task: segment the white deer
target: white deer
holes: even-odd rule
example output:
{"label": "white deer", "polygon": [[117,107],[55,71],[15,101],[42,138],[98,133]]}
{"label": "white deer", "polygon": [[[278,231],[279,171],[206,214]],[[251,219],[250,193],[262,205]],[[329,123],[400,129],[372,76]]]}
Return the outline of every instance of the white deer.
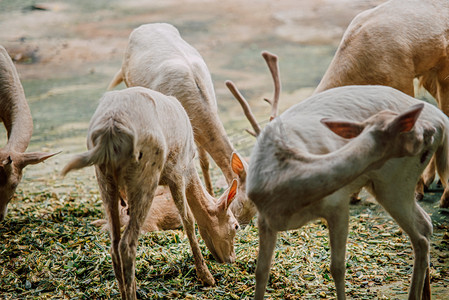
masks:
{"label": "white deer", "polygon": [[[123,90],[108,92],[101,99],[98,107],[91,120],[87,136],[88,151],[77,156],[64,167],[63,175],[72,170],[94,165],[101,195],[108,218],[112,242],[112,260],[115,273],[123,299],[136,299],[135,272],[135,260],[138,236],[149,210],[158,185],[168,185],[174,201],[178,209],[191,246],[198,276],[207,286],[215,283],[205,263],[195,236],[193,213],[198,225],[200,233],[213,256],[220,262],[233,262],[235,258],[233,243],[236,232],[239,226],[229,207],[237,192],[237,180],[233,181],[228,189],[217,202],[202,185],[194,165],[195,147],[192,128],[188,116],[177,99],[142,87],[134,87]],[[124,193],[128,201],[129,221],[121,238],[119,214],[120,193]]]}
{"label": "white deer", "polygon": [[[260,245],[256,276],[256,299],[263,299],[278,231],[296,229],[317,218],[324,218],[328,223],[331,246],[331,273],[335,281],[338,299],[345,299],[345,256],[349,214],[349,195],[363,187],[367,188],[409,236],[414,250],[414,268],[410,289],[409,299],[430,299],[429,256],[432,227],[430,218],[414,199],[414,188],[424,168],[434,154],[438,172],[444,183],[448,179],[449,120],[439,109],[387,86],[348,86],[331,89],[313,96],[295,105],[269,123],[259,135],[251,156],[247,180],[247,194],[255,204],[258,211],[259,241]],[[246,113],[253,125],[255,119],[249,109]],[[246,103],[244,98],[236,93],[240,102]]]}
{"label": "white deer", "polygon": [[[390,0],[372,9],[361,12],[353,19],[346,31],[330,65],[316,89],[315,93],[339,86],[354,85],[386,85],[397,89],[409,95],[414,97],[414,78],[418,78],[421,86],[429,91],[445,114],[449,116],[449,60],[448,56],[449,48],[448,44],[449,36],[449,0]],[[434,163],[431,162],[417,188],[417,199],[423,199],[423,187],[428,187],[435,177]],[[440,201],[440,207],[449,207],[449,188],[443,194]]]}
{"label": "white deer", "polygon": [[0,120],[4,125],[6,129],[8,139],[6,145],[0,149],[0,221],[4,220],[7,213],[7,206],[13,197],[16,189],[22,178],[23,170],[27,165],[39,163],[58,153],[32,152],[25,153],[30,141],[33,130],[33,122],[31,114],[18,73],[9,55],[3,46],[0,46]]}
{"label": "white deer", "polygon": [[198,51],[185,41],[174,26],[165,23],[144,24],[131,32],[121,68],[110,83],[108,89],[111,89],[123,81],[128,87],[135,86],[143,86],[177,98],[182,104],[190,118],[193,127],[195,140],[197,144],[202,171],[205,181],[207,190],[213,195],[213,189],[209,171],[209,163],[207,154],[208,152],[222,171],[229,185],[235,176],[236,170],[239,180],[239,194],[231,206],[232,211],[241,225],[247,224],[255,214],[255,208],[247,198],[245,191],[246,163],[241,159],[241,165],[234,165],[234,173],[229,161],[234,150],[218,115],[217,104],[211,76],[206,64]]}

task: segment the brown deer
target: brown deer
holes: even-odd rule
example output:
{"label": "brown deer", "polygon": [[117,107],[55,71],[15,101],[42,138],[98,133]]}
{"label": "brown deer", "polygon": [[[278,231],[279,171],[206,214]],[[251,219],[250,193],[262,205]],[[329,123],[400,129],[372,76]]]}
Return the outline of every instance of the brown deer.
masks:
{"label": "brown deer", "polygon": [[[141,228],[141,234],[156,231],[170,230],[182,228],[182,220],[171,195],[169,188],[166,186],[158,186],[153,199],[152,204],[145,220]],[[120,194],[120,204],[119,217],[121,226],[126,226],[129,222],[129,209],[128,204],[125,199],[126,195]],[[99,227],[103,230],[109,230],[108,222],[105,218],[91,222],[91,225]]]}
{"label": "brown deer", "polygon": [[[374,8],[362,12],[353,19],[346,31],[330,65],[316,89],[315,93],[339,86],[354,85],[384,85],[393,87],[409,95],[414,97],[414,78],[418,78],[420,83],[437,101],[439,106],[445,114],[449,116],[449,60],[448,56],[449,48],[447,41],[449,40],[449,2],[445,0],[391,0]],[[418,200],[423,198],[424,188],[429,186],[435,178],[435,168],[432,160],[417,187],[416,194]],[[440,201],[441,207],[445,203],[449,203],[449,190],[445,190]]]}

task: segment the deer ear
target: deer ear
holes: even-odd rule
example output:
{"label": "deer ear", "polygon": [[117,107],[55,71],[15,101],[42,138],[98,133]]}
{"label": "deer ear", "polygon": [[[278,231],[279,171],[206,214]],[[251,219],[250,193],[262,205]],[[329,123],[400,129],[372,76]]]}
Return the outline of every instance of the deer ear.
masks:
{"label": "deer ear", "polygon": [[237,190],[238,184],[236,179],[234,179],[231,184],[231,185],[227,191],[222,197],[221,201],[219,204],[220,210],[225,211],[227,210],[232,202],[235,198],[237,194]]}
{"label": "deer ear", "polygon": [[424,107],[424,103],[420,103],[410,107],[407,111],[397,116],[392,122],[390,126],[391,130],[395,130],[399,132],[409,132],[414,126]]}
{"label": "deer ear", "polygon": [[231,166],[234,173],[241,177],[244,175],[246,175],[246,169],[243,161],[239,154],[236,154],[238,153],[234,151],[232,154],[231,159]]}
{"label": "deer ear", "polygon": [[336,134],[344,138],[349,139],[357,137],[362,132],[364,128],[360,123],[345,121],[334,121],[327,118],[324,118],[319,121],[323,124]]}
{"label": "deer ear", "polygon": [[19,161],[20,159],[19,165],[22,169],[23,168],[30,164],[38,164],[55,155],[61,153],[61,151],[53,153],[41,152],[36,152],[22,153],[20,156]]}

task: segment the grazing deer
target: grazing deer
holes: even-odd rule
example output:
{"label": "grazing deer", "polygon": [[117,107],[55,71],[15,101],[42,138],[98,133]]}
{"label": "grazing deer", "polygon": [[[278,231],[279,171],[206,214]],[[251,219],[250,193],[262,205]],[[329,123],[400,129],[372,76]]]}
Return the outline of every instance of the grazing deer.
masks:
{"label": "grazing deer", "polygon": [[[239,226],[229,207],[237,192],[237,180],[233,181],[228,189],[217,202],[202,185],[194,165],[195,147],[192,128],[187,114],[177,99],[142,87],[134,87],[123,90],[108,92],[101,99],[99,105],[90,122],[87,139],[88,151],[77,156],[64,167],[62,175],[72,170],[94,165],[101,195],[108,218],[112,242],[111,254],[115,273],[123,299],[136,299],[135,270],[135,260],[138,236],[150,208],[158,185],[168,185],[172,196],[180,215],[191,246],[198,276],[206,285],[214,285],[214,280],[205,263],[195,236],[194,221],[192,214],[196,218],[200,233],[213,256],[220,262],[233,262],[235,258],[233,243],[236,232]],[[129,220],[121,238],[120,234],[119,205],[121,192],[125,192],[128,202]]]}
{"label": "grazing deer", "polygon": [[[141,233],[146,233],[154,231],[158,231],[178,229],[182,227],[182,220],[171,195],[170,190],[167,186],[158,186],[152,204],[145,220],[141,228]],[[120,208],[119,212],[120,224],[123,226],[127,225],[129,221],[129,210],[126,198],[126,194],[120,193]],[[230,163],[234,172],[238,172],[244,166],[239,155],[235,153],[233,153]],[[92,225],[99,227],[103,230],[109,230],[108,224],[107,220],[101,219],[91,222]]]}
{"label": "grazing deer", "polygon": [[[213,196],[213,190],[209,170],[209,163],[207,154],[208,152],[222,171],[229,185],[235,176],[229,160],[234,150],[232,145],[218,116],[216,98],[210,74],[206,64],[198,51],[185,41],[173,25],[162,23],[142,25],[131,32],[121,68],[110,83],[108,89],[112,89],[123,81],[128,87],[135,86],[143,86],[177,98],[182,104],[190,118],[193,128],[203,174],[207,190]],[[237,198],[231,205],[231,210],[241,225],[248,224],[256,212],[253,205],[247,198],[245,191],[246,163],[241,160],[241,165],[235,167],[239,180],[239,192]]]}
{"label": "grazing deer", "polygon": [[[418,78],[420,83],[437,101],[439,106],[445,114],[449,116],[449,60],[448,56],[449,48],[448,44],[449,36],[449,0],[391,0],[357,15],[349,25],[330,65],[316,89],[316,93],[335,87],[350,85],[384,85],[393,87],[409,95],[414,97],[414,78]],[[432,160],[417,187],[417,199],[422,199],[424,187],[428,187],[435,178],[435,168]],[[449,205],[449,190],[444,192],[440,201],[440,206]]]}
{"label": "grazing deer", "polygon": [[0,46],[0,120],[4,125],[6,129],[8,139],[6,145],[0,149],[0,221],[3,221],[7,213],[7,205],[13,197],[16,189],[22,178],[23,170],[27,165],[39,163],[58,153],[33,152],[25,153],[30,141],[33,130],[33,123],[31,113],[16,69],[9,55],[3,46]]}
{"label": "grazing deer", "polygon": [[[182,220],[167,186],[158,186],[149,211],[141,228],[141,232],[142,234],[155,231],[160,231],[178,229],[182,227]],[[126,226],[129,222],[129,210],[128,205],[125,199],[127,195],[120,195],[120,204],[119,217],[121,226]],[[103,230],[109,230],[108,221],[104,219],[92,221],[91,225],[99,227]]]}
{"label": "grazing deer", "polygon": [[[345,299],[344,285],[346,243],[348,231],[349,209],[349,195],[363,187],[367,188],[409,236],[414,250],[414,267],[410,289],[410,299],[430,299],[429,256],[432,225],[430,218],[414,200],[414,188],[422,172],[434,154],[438,173],[444,183],[449,177],[448,155],[449,151],[449,120],[439,109],[387,86],[347,86],[332,89],[313,96],[295,105],[268,124],[260,134],[253,150],[247,180],[247,193],[258,209],[259,243],[259,254],[256,272],[256,299],[263,299],[278,231],[296,229],[317,218],[324,218],[328,223],[331,246],[331,273],[335,281],[338,299]],[[252,123],[257,123],[244,98],[237,92],[239,102],[246,104],[245,113]]]}

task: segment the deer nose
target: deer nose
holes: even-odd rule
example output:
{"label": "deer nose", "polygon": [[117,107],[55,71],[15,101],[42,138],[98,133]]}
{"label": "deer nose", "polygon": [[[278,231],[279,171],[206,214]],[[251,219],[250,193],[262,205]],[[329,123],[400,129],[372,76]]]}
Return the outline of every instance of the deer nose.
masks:
{"label": "deer nose", "polygon": [[233,253],[229,255],[224,261],[224,263],[231,264],[233,264],[235,261],[235,257],[236,257],[235,253]]}

